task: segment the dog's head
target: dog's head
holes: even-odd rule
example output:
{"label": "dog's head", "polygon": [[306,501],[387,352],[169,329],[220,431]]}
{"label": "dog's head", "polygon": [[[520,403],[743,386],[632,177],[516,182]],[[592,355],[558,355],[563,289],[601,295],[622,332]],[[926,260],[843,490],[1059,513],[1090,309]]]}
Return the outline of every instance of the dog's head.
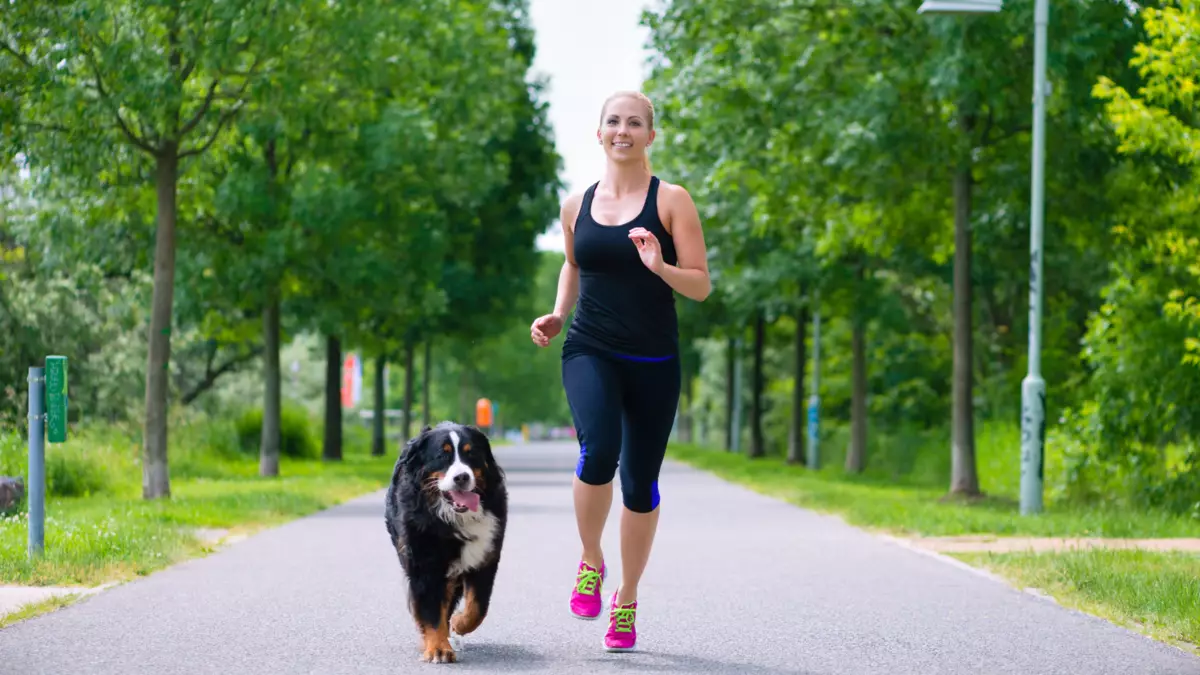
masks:
{"label": "dog's head", "polygon": [[434,427],[426,427],[414,438],[407,443],[400,459],[406,474],[416,482],[434,514],[449,522],[480,517],[486,513],[488,496],[501,487],[503,473],[495,461],[487,435],[475,426],[444,422]]}

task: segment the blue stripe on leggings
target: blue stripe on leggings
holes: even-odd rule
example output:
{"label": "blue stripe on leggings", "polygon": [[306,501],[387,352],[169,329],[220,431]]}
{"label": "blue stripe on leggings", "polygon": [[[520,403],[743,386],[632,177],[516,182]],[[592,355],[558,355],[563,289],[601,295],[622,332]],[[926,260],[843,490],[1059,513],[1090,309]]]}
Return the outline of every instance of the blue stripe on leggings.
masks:
{"label": "blue stripe on leggings", "polygon": [[660,500],[660,494],[657,480],[652,483],[651,490],[651,511],[658,507]]}
{"label": "blue stripe on leggings", "polygon": [[580,453],[576,468],[576,476],[581,477],[584,466],[586,454],[586,443],[581,443],[580,448]]}
{"label": "blue stripe on leggings", "polygon": [[672,355],[657,357],[647,357],[621,354],[617,353],[612,353],[613,356],[627,360],[645,362],[661,362],[670,360],[676,357]]}

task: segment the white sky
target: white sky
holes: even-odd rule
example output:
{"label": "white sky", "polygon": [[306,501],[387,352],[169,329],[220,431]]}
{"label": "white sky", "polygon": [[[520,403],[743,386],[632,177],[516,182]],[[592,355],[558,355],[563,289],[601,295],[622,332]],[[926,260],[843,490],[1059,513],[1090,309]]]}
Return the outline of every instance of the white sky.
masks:
{"label": "white sky", "polygon": [[[639,24],[641,12],[652,5],[652,0],[530,0],[531,21],[536,32],[536,55],[532,70],[549,76],[548,90],[542,96],[549,104],[549,113],[558,152],[563,158],[562,179],[570,191],[583,189],[600,178],[603,167],[603,153],[594,136],[599,124],[600,106],[612,91],[627,89],[640,90],[645,78],[649,53],[644,47],[649,32]],[[562,238],[557,220],[538,240],[539,249],[562,251]]]}

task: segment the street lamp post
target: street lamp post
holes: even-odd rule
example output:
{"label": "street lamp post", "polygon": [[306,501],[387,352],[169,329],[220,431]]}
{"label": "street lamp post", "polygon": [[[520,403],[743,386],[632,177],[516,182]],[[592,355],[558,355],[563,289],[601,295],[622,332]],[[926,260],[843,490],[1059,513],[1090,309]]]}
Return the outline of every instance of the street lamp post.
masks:
{"label": "street lamp post", "polygon": [[[1049,0],[1035,0],[1034,74],[1031,176],[1031,222],[1030,239],[1028,369],[1022,384],[1020,508],[1022,514],[1040,513],[1043,508],[1045,404],[1045,383],[1041,373],[1041,336],[1043,305],[1043,257],[1045,106],[1048,89],[1046,74],[1047,33]],[[918,13],[947,14],[971,14],[996,12],[1001,10],[1003,0],[926,0],[919,8]]]}

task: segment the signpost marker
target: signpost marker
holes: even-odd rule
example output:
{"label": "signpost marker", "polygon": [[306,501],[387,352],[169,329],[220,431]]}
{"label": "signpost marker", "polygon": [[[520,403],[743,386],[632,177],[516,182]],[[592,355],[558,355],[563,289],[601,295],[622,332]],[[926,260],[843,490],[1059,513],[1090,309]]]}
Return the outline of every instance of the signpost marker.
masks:
{"label": "signpost marker", "polygon": [[40,557],[44,554],[46,477],[45,472],[45,445],[47,440],[54,445],[66,442],[68,413],[67,358],[63,356],[47,356],[44,367],[29,367],[28,379],[29,432],[28,439],[28,551],[30,558]]}

